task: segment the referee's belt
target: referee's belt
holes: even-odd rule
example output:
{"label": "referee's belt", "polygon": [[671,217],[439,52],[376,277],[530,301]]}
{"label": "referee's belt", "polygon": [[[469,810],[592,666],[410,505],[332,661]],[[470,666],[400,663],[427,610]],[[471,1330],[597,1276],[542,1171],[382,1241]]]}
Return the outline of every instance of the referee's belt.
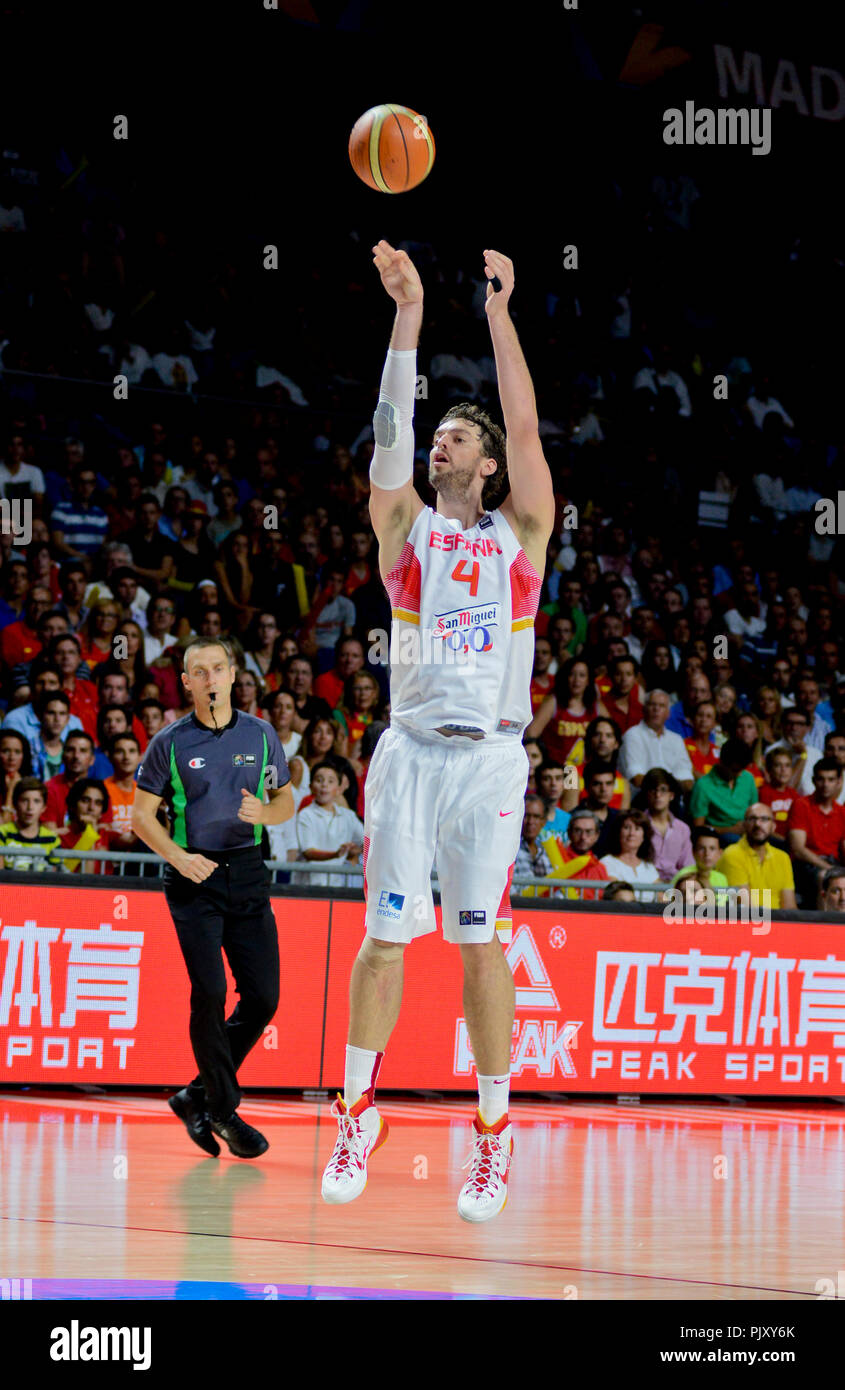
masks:
{"label": "referee's belt", "polygon": [[483,739],[485,735],[483,730],[475,726],[465,726],[457,724],[446,724],[436,728],[435,732],[448,737],[457,736],[461,736],[476,740]]}

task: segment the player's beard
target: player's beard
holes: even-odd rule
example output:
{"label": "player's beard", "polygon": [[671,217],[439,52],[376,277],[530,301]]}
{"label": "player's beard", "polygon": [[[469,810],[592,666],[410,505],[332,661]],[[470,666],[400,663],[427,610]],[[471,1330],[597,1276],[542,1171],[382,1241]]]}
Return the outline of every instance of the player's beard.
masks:
{"label": "player's beard", "polygon": [[429,471],[429,480],[433,490],[446,500],[462,502],[466,500],[476,477],[476,470],[472,467],[461,469],[456,469],[447,474],[438,471],[431,467]]}

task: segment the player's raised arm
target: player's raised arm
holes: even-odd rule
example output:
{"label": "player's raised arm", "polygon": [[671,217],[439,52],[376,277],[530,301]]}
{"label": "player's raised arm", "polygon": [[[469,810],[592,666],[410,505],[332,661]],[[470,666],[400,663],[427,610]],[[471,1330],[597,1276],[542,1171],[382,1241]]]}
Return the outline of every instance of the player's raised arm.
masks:
{"label": "player's raised arm", "polygon": [[416,377],[416,352],[422,318],[423,289],[419,274],[406,252],[396,250],[382,239],[373,249],[374,262],[385,288],[398,307],[381,382],[378,406],[373,419],[375,447],[370,469],[370,515],[379,546],[380,573],[385,576],[397,562],[414,521],[424,505],[413,486],[414,437],[412,428]]}
{"label": "player's raised arm", "polygon": [[[514,286],[514,268],[509,258],[494,250],[484,250],[485,272],[488,279],[486,309],[496,362],[499,391],[507,441],[507,460],[510,495],[501,508],[512,519],[529,558],[542,575],[544,567],[546,545],[554,523],[555,504],[551,476],[543,452],[538,430],[538,417],[532,381],[508,308],[508,302]],[[502,288],[496,292],[490,282],[496,276]]]}

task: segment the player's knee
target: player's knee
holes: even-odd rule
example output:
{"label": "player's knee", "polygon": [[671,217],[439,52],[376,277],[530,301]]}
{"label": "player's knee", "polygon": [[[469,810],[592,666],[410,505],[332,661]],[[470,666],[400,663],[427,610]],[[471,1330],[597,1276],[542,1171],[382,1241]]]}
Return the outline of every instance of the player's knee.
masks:
{"label": "player's knee", "polygon": [[376,971],[395,966],[402,961],[405,949],[405,943],[386,942],[366,935],[358,954],[358,959],[369,969]]}

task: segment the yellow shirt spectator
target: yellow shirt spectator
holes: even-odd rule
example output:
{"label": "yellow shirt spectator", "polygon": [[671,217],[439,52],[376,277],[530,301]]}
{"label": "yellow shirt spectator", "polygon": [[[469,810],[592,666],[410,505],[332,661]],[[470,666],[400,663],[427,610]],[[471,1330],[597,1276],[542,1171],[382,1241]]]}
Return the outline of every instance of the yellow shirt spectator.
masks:
{"label": "yellow shirt spectator", "polygon": [[759,891],[767,889],[771,892],[770,908],[776,911],[781,905],[781,895],[784,890],[794,890],[794,880],[792,864],[787,854],[766,842],[763,861],[744,835],[738,842],[726,847],[716,867],[718,871],[726,876],[729,886],[747,885],[751,891],[752,905],[760,905]]}

